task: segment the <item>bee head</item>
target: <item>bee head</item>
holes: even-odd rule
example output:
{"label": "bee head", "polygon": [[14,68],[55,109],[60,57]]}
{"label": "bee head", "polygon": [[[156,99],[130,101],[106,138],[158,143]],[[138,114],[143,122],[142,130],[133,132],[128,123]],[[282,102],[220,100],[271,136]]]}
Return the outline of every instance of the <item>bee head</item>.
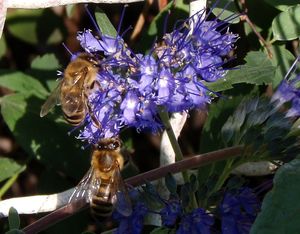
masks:
{"label": "bee head", "polygon": [[80,53],[75,54],[72,56],[71,61],[79,60],[88,62],[91,65],[95,67],[98,67],[99,65],[99,63],[96,57],[92,54],[84,52],[80,52]]}
{"label": "bee head", "polygon": [[121,140],[120,142],[119,138],[103,138],[105,139],[101,139],[98,143],[98,144],[95,145],[95,148],[98,150],[104,150],[119,151],[121,146]]}

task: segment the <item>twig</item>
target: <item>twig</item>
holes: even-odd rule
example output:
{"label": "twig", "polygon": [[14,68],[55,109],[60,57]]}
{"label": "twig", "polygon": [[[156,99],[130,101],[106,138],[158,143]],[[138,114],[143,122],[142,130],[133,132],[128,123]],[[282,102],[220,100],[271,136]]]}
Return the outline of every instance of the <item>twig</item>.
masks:
{"label": "twig", "polygon": [[158,168],[141,174],[130,178],[124,181],[128,184],[132,186],[137,186],[144,183],[146,181],[151,181],[156,180],[165,176],[169,173],[173,173],[172,174],[180,172],[184,170],[201,167],[214,162],[241,155],[243,147],[241,146],[236,146],[228,148],[219,150],[204,154],[184,159],[175,163]]}
{"label": "twig", "polygon": [[256,27],[250,19],[247,14],[248,12],[248,10],[246,6],[245,0],[240,0],[240,2],[242,6],[243,9],[241,10],[245,13],[244,14],[240,16],[240,17],[242,21],[246,21],[250,27],[267,50],[268,56],[270,59],[274,56],[273,55],[271,51],[271,45],[267,42],[266,41],[257,30]]}
{"label": "twig", "polygon": [[139,16],[139,17],[135,25],[132,33],[130,39],[130,44],[134,43],[137,38],[141,32],[143,27],[145,23],[146,17],[148,13],[150,7],[153,3],[153,0],[146,0],[145,3],[143,10]]}
{"label": "twig", "polygon": [[8,0],[7,3],[7,8],[26,8],[31,9],[52,7],[64,5],[82,3],[105,3],[109,4],[116,3],[126,3],[139,2],[144,0],[28,0],[24,1],[16,0]]}
{"label": "twig", "polygon": [[73,215],[81,210],[85,209],[89,206],[88,205],[83,198],[74,203],[71,203],[47,215],[43,217],[37,221],[26,227],[22,230],[25,234],[33,234],[38,233],[44,230],[58,222],[67,218]]}
{"label": "twig", "polygon": [[[201,167],[214,162],[240,156],[243,150],[243,146],[236,146],[200,155],[185,159],[175,163],[158,168],[136,176],[130,178],[124,181],[127,184],[133,186],[138,186],[143,184],[147,181],[151,181],[156,180],[163,177],[168,173],[177,173],[184,170]],[[45,229],[53,224],[58,222],[72,215],[80,210],[88,207],[88,205],[82,200],[77,203],[72,203],[65,206],[49,214],[38,220],[34,223],[24,228],[23,231],[27,234],[31,234],[39,232]]]}

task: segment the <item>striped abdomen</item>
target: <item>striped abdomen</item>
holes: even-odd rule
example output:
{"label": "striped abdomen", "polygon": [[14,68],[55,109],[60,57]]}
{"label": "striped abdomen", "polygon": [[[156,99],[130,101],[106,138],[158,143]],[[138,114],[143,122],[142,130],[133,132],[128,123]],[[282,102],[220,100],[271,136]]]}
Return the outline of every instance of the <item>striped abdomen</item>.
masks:
{"label": "striped abdomen", "polygon": [[78,111],[73,113],[69,115],[67,115],[64,111],[64,116],[67,122],[72,125],[75,126],[77,126],[85,119],[86,113],[85,109]]}
{"label": "striped abdomen", "polygon": [[101,183],[98,193],[93,196],[91,202],[90,201],[91,212],[96,219],[104,219],[111,216],[113,209],[114,206],[111,195],[111,191],[112,187],[111,180],[102,180]]}

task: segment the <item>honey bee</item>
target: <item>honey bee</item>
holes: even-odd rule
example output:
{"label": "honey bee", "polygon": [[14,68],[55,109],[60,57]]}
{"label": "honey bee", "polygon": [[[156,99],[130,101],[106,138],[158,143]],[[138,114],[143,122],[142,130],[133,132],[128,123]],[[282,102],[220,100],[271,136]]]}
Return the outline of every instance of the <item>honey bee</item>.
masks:
{"label": "honey bee", "polygon": [[69,63],[64,72],[64,76],[58,85],[51,94],[41,108],[40,116],[42,117],[46,115],[54,106],[60,104],[66,120],[72,125],[76,126],[80,124],[85,118],[87,113],[89,113],[93,121],[96,126],[100,127],[100,124],[92,113],[90,104],[88,100],[88,96],[95,87],[96,79],[97,74],[99,70],[99,66],[98,62],[95,57],[87,53],[80,53],[74,60]]}
{"label": "honey bee", "polygon": [[94,147],[91,160],[91,168],[76,187],[74,192],[70,198],[69,202],[75,201],[79,198],[85,198],[88,203],[90,203],[91,212],[94,217],[101,220],[110,216],[114,208],[121,214],[128,217],[132,212],[131,202],[125,185],[120,172],[124,164],[124,159],[120,152],[121,141],[117,138],[104,138],[96,145]]}

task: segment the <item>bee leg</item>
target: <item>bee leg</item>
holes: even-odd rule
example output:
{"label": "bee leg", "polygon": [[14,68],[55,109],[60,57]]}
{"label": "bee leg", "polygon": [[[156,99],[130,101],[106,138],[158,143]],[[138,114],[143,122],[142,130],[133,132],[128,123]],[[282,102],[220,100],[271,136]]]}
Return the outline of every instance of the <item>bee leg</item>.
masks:
{"label": "bee leg", "polygon": [[91,111],[90,114],[90,115],[93,122],[98,129],[101,129],[103,127],[101,125],[95,116]]}
{"label": "bee leg", "polygon": [[102,93],[103,90],[100,83],[98,82],[100,81],[95,80],[89,88],[89,92],[101,91]]}
{"label": "bee leg", "polygon": [[88,111],[88,112],[92,120],[92,121],[97,128],[100,129],[102,128],[101,124],[97,119],[93,112],[92,108],[88,100],[89,100],[86,94],[85,93],[85,97],[87,101],[86,100],[86,104]]}

